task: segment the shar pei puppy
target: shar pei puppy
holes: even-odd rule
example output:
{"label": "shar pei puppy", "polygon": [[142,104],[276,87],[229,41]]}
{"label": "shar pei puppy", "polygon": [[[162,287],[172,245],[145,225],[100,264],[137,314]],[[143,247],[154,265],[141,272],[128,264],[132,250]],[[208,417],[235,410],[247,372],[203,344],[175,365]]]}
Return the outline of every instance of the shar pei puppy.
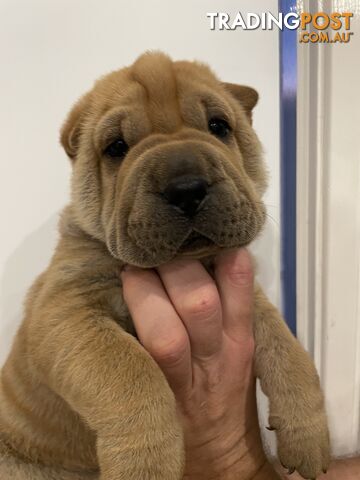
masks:
{"label": "shar pei puppy", "polygon": [[[266,187],[266,176],[260,144],[252,127],[251,116],[259,95],[252,88],[219,81],[207,66],[197,62],[173,61],[162,53],[145,53],[132,65],[103,77],[73,107],[62,129],[61,142],[72,163],[72,199],[61,215],[59,241],[49,266],[34,283],[27,297],[24,319],[1,375],[0,398],[0,479],[5,480],[71,480],[87,478],[141,480],[151,479],[178,480],[182,478],[184,454],[182,431],[177,416],[175,399],[159,367],[137,340],[132,321],[123,299],[118,270],[125,264],[153,268],[178,256],[190,255],[208,262],[219,250],[248,245],[261,231],[266,216],[262,196]],[[255,372],[269,401],[269,423],[276,432],[279,458],[291,470],[297,469],[305,478],[314,478],[327,468],[329,460],[329,441],[323,397],[314,365],[287,327],[279,313],[256,286],[254,332],[256,345]]]}

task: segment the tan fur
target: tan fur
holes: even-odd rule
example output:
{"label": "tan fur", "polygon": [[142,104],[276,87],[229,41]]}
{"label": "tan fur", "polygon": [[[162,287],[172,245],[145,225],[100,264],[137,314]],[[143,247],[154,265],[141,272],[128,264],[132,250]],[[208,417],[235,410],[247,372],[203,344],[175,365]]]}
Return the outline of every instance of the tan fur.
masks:
{"label": "tan fur", "polygon": [[[160,369],[138,342],[122,296],[118,272],[123,262],[151,268],[180,255],[203,257],[215,254],[219,249],[247,245],[257,236],[264,222],[265,209],[260,197],[266,188],[266,176],[259,142],[251,126],[251,112],[257,100],[257,93],[251,88],[221,83],[205,65],[191,62],[173,62],[162,53],[149,53],[142,56],[130,67],[114,72],[103,78],[74,107],[62,129],[61,141],[73,164],[71,204],[63,211],[60,227],[60,239],[48,269],[39,277],[28,294],[24,320],[1,374],[0,395],[0,478],[19,480],[74,480],[91,479],[112,480],[181,479],[184,460],[182,432],[177,417],[175,400]],[[304,477],[314,478],[328,463],[328,436],[322,396],[316,371],[309,358],[291,334],[275,309],[258,288],[256,299],[256,372],[270,401],[270,421],[278,434],[280,459],[286,465],[297,468]],[[162,193],[170,179],[183,174],[202,175],[212,187],[205,206],[191,223],[164,201]],[[212,117],[224,117],[232,127],[230,138],[224,141],[208,133],[208,120]],[[121,162],[106,157],[102,151],[120,135],[129,144],[130,150]],[[194,231],[207,239],[204,244],[186,248],[184,242]]]}

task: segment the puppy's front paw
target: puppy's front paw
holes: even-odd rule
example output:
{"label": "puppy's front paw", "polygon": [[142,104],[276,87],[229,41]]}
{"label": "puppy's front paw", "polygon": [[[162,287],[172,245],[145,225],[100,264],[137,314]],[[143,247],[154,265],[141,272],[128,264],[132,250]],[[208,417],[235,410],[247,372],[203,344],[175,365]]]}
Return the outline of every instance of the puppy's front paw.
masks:
{"label": "puppy's front paw", "polygon": [[304,479],[316,479],[321,473],[326,472],[330,461],[330,444],[325,412],[322,412],[315,415],[310,415],[304,416],[302,420],[297,416],[293,418],[277,417],[270,417],[270,423],[276,431],[278,447],[278,457],[283,466],[288,469],[289,473],[293,473],[296,470]]}

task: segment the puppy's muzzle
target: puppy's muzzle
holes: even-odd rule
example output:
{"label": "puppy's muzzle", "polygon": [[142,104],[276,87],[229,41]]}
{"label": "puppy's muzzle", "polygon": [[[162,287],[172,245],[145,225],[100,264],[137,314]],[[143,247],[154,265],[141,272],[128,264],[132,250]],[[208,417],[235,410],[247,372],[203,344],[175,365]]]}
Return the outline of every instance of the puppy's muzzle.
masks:
{"label": "puppy's muzzle", "polygon": [[199,176],[181,175],[170,180],[163,193],[163,195],[167,202],[172,206],[183,213],[186,217],[191,218],[198,212],[202,204],[208,193],[208,188],[209,186],[207,182],[203,177]]}

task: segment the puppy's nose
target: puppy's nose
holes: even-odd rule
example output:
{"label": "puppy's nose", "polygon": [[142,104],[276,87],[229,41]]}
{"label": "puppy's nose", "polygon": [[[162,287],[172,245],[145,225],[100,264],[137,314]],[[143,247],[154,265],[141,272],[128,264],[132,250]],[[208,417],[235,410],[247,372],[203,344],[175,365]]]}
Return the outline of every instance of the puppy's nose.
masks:
{"label": "puppy's nose", "polygon": [[179,208],[186,216],[191,217],[196,213],[201,203],[206,196],[208,191],[208,184],[204,178],[197,176],[181,176],[175,178],[170,181],[164,191],[164,195],[169,204]]}

